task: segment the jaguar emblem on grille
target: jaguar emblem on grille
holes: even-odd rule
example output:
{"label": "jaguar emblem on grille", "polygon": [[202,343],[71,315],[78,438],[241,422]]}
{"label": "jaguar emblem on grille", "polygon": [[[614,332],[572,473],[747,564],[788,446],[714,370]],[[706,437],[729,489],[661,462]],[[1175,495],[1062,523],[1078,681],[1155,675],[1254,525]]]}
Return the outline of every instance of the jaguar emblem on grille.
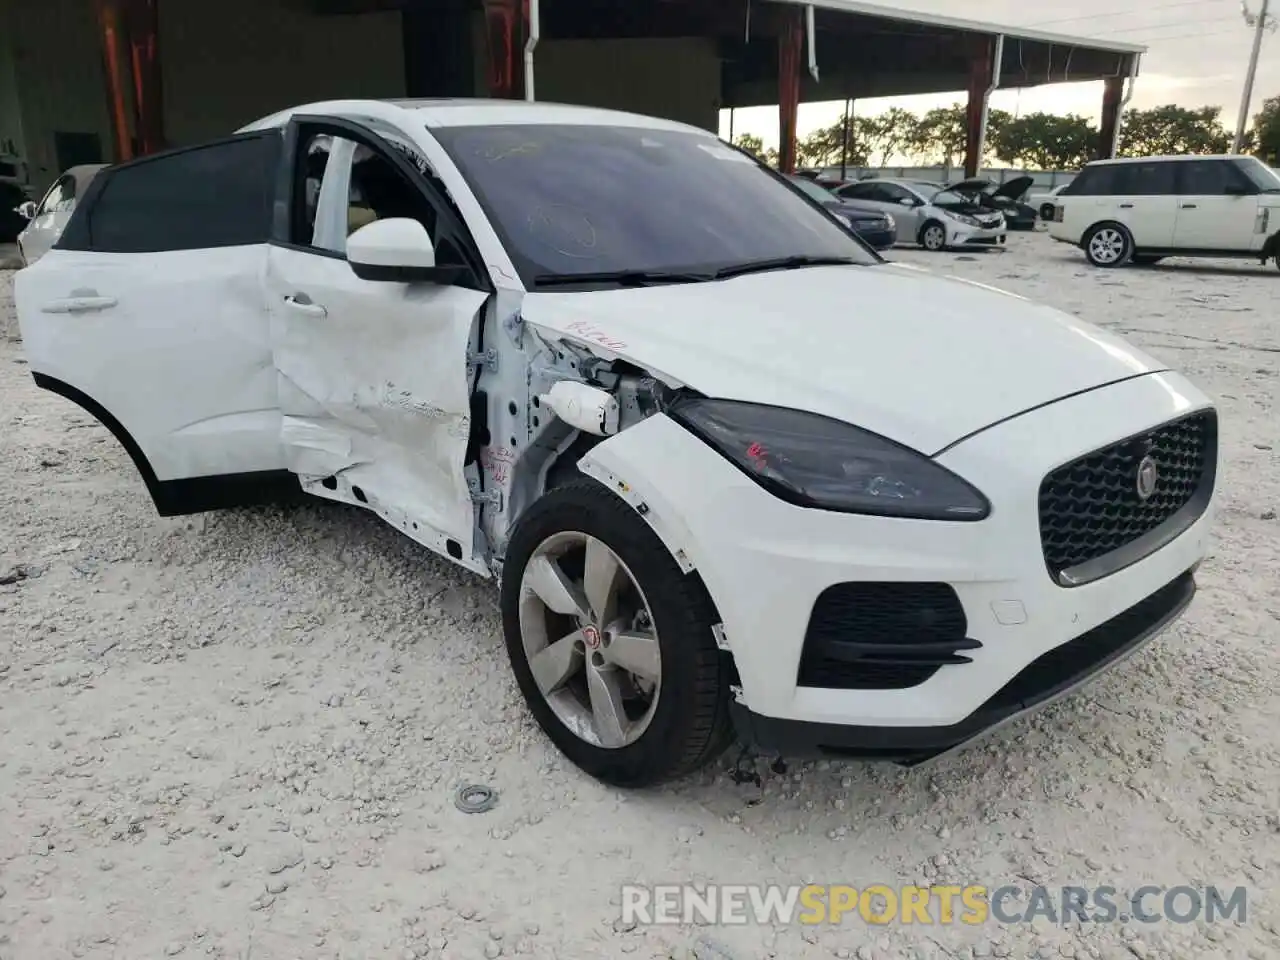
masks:
{"label": "jaguar emblem on grille", "polygon": [[1146,502],[1155,492],[1159,477],[1159,468],[1153,456],[1147,455],[1140,461],[1136,473],[1136,492],[1140,500]]}

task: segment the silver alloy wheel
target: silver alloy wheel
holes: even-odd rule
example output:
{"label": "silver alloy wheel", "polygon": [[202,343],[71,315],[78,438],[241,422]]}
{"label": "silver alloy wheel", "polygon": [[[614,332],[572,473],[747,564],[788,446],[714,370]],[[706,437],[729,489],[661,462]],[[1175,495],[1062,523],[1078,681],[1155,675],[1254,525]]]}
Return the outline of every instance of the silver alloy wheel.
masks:
{"label": "silver alloy wheel", "polygon": [[1100,264],[1113,264],[1119,262],[1125,251],[1128,241],[1118,228],[1105,227],[1095,232],[1089,240],[1089,251],[1093,260]]}
{"label": "silver alloy wheel", "polygon": [[602,748],[617,749],[635,742],[647,729],[659,700],[661,680],[661,655],[652,611],[630,570],[605,542],[580,532],[565,531],[550,536],[535,549],[523,572],[520,591],[519,620],[524,651],[534,682],[559,720],[580,739]]}
{"label": "silver alloy wheel", "polygon": [[946,240],[946,232],[941,226],[933,225],[925,229],[923,237],[923,244],[926,249],[932,251],[937,251],[944,248]]}

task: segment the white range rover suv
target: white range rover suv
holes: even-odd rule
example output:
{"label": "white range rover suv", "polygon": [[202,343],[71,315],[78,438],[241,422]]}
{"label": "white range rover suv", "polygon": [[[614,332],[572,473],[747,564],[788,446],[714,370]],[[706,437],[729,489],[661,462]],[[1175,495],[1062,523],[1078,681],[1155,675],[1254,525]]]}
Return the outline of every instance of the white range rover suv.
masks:
{"label": "white range rover suv", "polygon": [[507,655],[531,714],[567,757],[605,782],[635,786],[675,777],[711,759],[737,735],[763,748],[793,754],[805,748],[910,762],[938,754],[1071,690],[1151,640],[1190,603],[1210,530],[1218,461],[1217,418],[1210,400],[1176,372],[1106,332],[1012,294],[885,261],[786,179],[702,129],[600,109],[503,101],[335,101],[284,111],[223,140],[145,157],[99,173],[50,252],[15,277],[18,316],[35,382],[90,411],[126,448],[161,514],[240,506],[303,493],[365,508],[426,548],[499,583]]}
{"label": "white range rover suv", "polygon": [[1080,246],[1092,265],[1111,268],[1129,263],[1148,266],[1168,257],[1258,258],[1264,263],[1275,256],[1280,237],[1280,175],[1256,158],[1240,156],[1174,156],[1108,160],[1091,163],[1054,198],[1055,210],[1048,227],[1052,239]]}

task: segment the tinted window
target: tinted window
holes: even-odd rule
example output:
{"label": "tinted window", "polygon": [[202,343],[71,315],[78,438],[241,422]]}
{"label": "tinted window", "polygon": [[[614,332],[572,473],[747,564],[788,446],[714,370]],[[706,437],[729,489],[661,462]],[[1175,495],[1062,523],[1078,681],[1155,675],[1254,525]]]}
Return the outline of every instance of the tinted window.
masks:
{"label": "tinted window", "polygon": [[1232,161],[1256,188],[1265,192],[1280,192],[1280,173],[1266,165],[1255,157],[1237,157]]}
{"label": "tinted window", "polygon": [[878,198],[876,195],[877,191],[875,185],[871,184],[860,183],[839,188],[836,192],[840,197],[851,199],[873,200]]}
{"label": "tinted window", "polygon": [[274,187],[280,147],[280,135],[275,131],[150,157],[103,172],[104,185],[86,217],[92,250],[107,252],[151,252],[265,243],[270,234]]}
{"label": "tinted window", "polygon": [[1115,165],[1116,183],[1112,192],[1116,194],[1135,195],[1170,195],[1175,193],[1176,167],[1174,162],[1136,162]]}
{"label": "tinted window", "polygon": [[1112,194],[1112,186],[1115,182],[1114,174],[1116,165],[1112,164],[1086,167],[1074,180],[1062,189],[1061,195],[1103,196]]}
{"label": "tinted window", "polygon": [[762,260],[797,256],[844,257],[871,264],[879,260],[834,220],[789,189],[786,182],[744,154],[705,135],[685,131],[631,127],[541,124],[439,128],[432,130],[467,179],[527,285],[536,286],[534,278],[626,271],[705,272]]}
{"label": "tinted window", "polygon": [[1222,196],[1228,194],[1228,188],[1235,187],[1237,191],[1250,189],[1250,183],[1236,165],[1228,161],[1214,160],[1182,161],[1179,165],[1181,177],[1181,191],[1182,195],[1203,196]]}

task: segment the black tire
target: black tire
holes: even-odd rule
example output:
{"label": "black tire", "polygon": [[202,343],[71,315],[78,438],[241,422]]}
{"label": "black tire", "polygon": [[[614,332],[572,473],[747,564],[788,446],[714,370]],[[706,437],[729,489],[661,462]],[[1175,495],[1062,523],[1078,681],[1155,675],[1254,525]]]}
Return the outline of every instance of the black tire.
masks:
{"label": "black tire", "polygon": [[[946,229],[944,225],[936,220],[929,220],[922,226],[918,236],[918,245],[931,252],[941,252],[946,250]],[[940,237],[940,242],[936,239]]]}
{"label": "black tire", "polygon": [[1157,264],[1163,260],[1164,256],[1154,255],[1150,255],[1134,254],[1131,259],[1132,264],[1140,266],[1149,266]]}
{"label": "black tire", "polygon": [[[718,649],[711,629],[718,621],[712,601],[697,576],[683,574],[660,539],[630,506],[595,481],[580,478],[554,490],[535,503],[516,525],[503,563],[501,604],[507,651],[521,692],[539,726],[567,758],[591,776],[622,788],[654,785],[686,775],[716,758],[734,738],[729,712],[729,672],[725,654]],[[590,744],[569,729],[557,716],[537,686],[526,656],[520,625],[520,590],[525,568],[535,550],[551,535],[567,531],[581,532],[604,542],[625,564],[650,603],[661,656],[661,689],[653,716],[641,737],[625,747],[610,749]]]}
{"label": "black tire", "polygon": [[1050,203],[1044,203],[1041,207],[1039,213],[1041,220],[1048,222],[1052,221],[1055,213],[1055,205]]}
{"label": "black tire", "polygon": [[1113,222],[1102,222],[1091,227],[1085,234],[1081,242],[1081,246],[1088,260],[1093,266],[1107,269],[1123,266],[1129,262],[1134,253],[1134,241],[1127,228],[1121,224]]}

